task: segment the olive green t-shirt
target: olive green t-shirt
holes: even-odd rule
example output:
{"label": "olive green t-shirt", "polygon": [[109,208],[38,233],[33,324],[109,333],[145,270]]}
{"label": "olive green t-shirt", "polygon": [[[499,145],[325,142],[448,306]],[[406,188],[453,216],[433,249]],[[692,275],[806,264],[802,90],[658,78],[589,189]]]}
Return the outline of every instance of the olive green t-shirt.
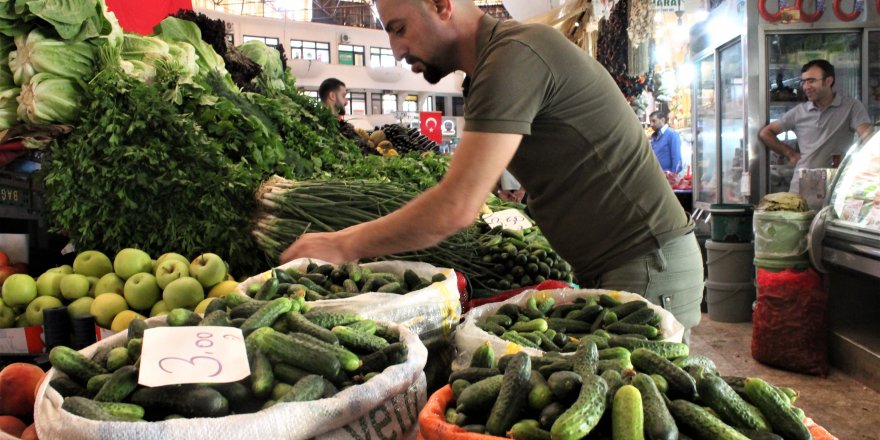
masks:
{"label": "olive green t-shirt", "polygon": [[481,20],[477,44],[478,60],[473,73],[465,80],[465,131],[524,134],[523,140],[508,168],[526,190],[531,214],[555,250],[571,263],[579,280],[584,284],[631,259],[642,256],[691,231],[694,225],[675,197],[652,151],[641,125],[616,84],[605,68],[553,28],[543,25],[501,21],[486,15]]}

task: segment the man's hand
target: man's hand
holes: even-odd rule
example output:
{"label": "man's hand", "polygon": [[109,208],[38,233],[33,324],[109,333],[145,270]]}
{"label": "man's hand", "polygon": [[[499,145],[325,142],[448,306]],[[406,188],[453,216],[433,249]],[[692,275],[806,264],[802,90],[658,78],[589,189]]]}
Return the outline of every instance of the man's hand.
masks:
{"label": "man's hand", "polygon": [[801,157],[801,153],[799,151],[789,148],[785,155],[788,159],[788,161],[792,164],[797,164]]}
{"label": "man's hand", "polygon": [[345,248],[343,234],[339,232],[333,232],[329,233],[310,233],[302,235],[281,254],[279,262],[284,263],[299,258],[314,258],[323,260],[333,264],[340,264],[350,261],[354,261],[358,257],[347,255]]}

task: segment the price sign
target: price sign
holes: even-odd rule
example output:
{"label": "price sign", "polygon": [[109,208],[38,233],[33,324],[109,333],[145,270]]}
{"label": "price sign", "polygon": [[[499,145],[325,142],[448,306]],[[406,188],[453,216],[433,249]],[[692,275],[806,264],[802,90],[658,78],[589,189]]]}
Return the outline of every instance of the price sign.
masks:
{"label": "price sign", "polygon": [[533,226],[530,220],[521,211],[511,208],[489,214],[483,216],[483,220],[491,227],[500,226],[504,229],[513,230],[522,230],[527,229]]}
{"label": "price sign", "polygon": [[211,326],[193,326],[191,327],[159,327],[147,329],[144,334],[139,375],[139,384],[150,387],[175,384],[194,383],[224,383],[233,382],[247,377],[250,373],[243,336],[240,329],[233,327]]}

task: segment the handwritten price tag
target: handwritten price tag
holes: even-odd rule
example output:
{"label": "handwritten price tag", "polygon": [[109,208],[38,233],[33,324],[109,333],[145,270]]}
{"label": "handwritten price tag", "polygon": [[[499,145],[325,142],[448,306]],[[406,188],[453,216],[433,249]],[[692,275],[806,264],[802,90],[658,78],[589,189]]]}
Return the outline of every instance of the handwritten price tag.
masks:
{"label": "handwritten price tag", "polygon": [[483,216],[483,220],[492,227],[500,226],[504,229],[513,230],[520,230],[527,229],[533,226],[530,220],[520,211],[516,209],[512,208],[488,214]]}
{"label": "handwritten price tag", "polygon": [[240,329],[232,327],[212,326],[194,326],[192,327],[159,327],[147,329],[144,334],[139,375],[139,384],[150,387],[175,384],[194,383],[224,383],[233,382],[247,377],[250,373],[243,335]]}

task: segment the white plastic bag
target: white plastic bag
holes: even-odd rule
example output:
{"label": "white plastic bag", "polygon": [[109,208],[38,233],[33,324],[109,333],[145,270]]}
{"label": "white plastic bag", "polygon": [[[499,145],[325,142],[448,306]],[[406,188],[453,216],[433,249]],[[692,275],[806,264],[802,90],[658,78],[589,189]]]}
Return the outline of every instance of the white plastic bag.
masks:
{"label": "white plastic bag", "polygon": [[543,354],[542,350],[526,347],[504,340],[477,327],[477,322],[484,317],[494,315],[499,308],[509,303],[525,306],[529,298],[534,295],[544,295],[554,298],[556,305],[572,303],[578,298],[597,298],[602,294],[607,294],[622,302],[639,301],[645,302],[661,316],[660,330],[665,337],[665,341],[681,342],[684,332],[684,327],[675,319],[673,315],[661,307],[650,302],[640,295],[628,292],[596,289],[557,289],[553,290],[528,290],[501,302],[485,304],[470,310],[466,316],[465,320],[456,330],[454,338],[457,354],[452,366],[453,370],[468,367],[475,350],[488,340],[496,354],[500,356],[505,354],[523,351],[530,355],[539,356]]}
{"label": "white plastic bag", "polygon": [[[461,307],[455,272],[451,269],[438,268],[425,263],[398,261],[383,261],[360,265],[376,272],[384,272],[402,276],[405,270],[410,269],[421,277],[429,279],[436,273],[443,273],[447,280],[431,284],[426,288],[404,294],[370,292],[342,299],[310,301],[309,305],[317,309],[335,312],[349,312],[356,313],[365,318],[402,324],[419,335],[423,341],[450,336],[453,328],[458,324],[461,316]],[[255,283],[263,283],[272,273],[268,271],[252,277],[239,284],[236,291],[245,294],[249,285]],[[322,261],[313,259],[297,259],[278,267],[285,269],[292,267],[304,272],[309,262],[324,264]]]}
{"label": "white plastic bag", "polygon": [[[220,418],[201,418],[179,419],[156,422],[98,422],[79,417],[60,409],[63,397],[48,384],[57,371],[52,368],[39,388],[35,408],[36,429],[40,438],[72,440],[128,440],[132,439],[163,440],[217,439],[230,440],[274,439],[405,438],[417,425],[418,414],[427,400],[426,381],[423,371],[427,358],[427,350],[416,334],[400,326],[400,338],[409,348],[406,362],[388,367],[380,374],[360,385],[350,387],[329,398],[308,402],[283,403],[255,413],[234,415]],[[122,345],[126,340],[126,332],[122,332],[80,351],[91,358],[99,351]]]}

